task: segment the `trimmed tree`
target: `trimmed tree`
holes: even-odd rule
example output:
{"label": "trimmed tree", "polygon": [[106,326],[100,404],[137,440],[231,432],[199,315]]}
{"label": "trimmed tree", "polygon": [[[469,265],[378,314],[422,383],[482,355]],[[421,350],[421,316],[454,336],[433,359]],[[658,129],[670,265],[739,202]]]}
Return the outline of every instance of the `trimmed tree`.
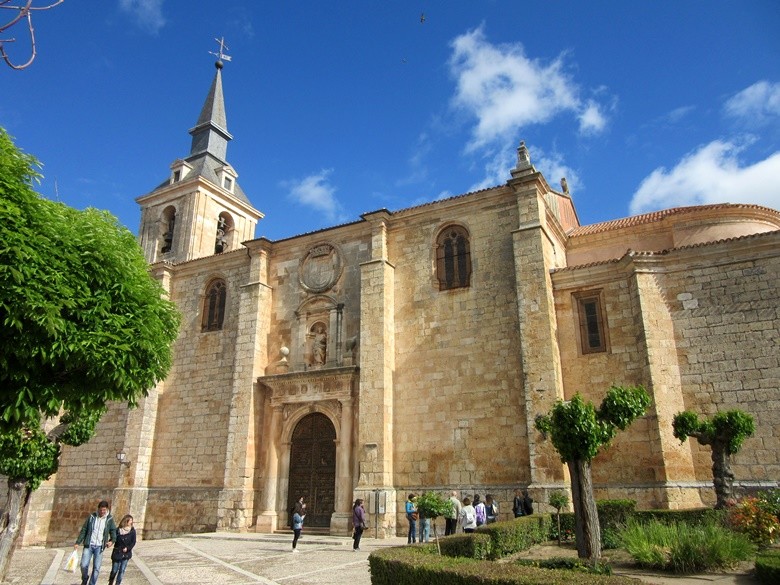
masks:
{"label": "trimmed tree", "polygon": [[417,497],[416,501],[417,509],[421,519],[428,518],[432,520],[432,525],[435,541],[437,545],[438,553],[441,554],[441,551],[437,533],[435,519],[441,516],[448,516],[452,511],[453,503],[447,498],[445,498],[438,494],[433,492],[427,492]]}
{"label": "trimmed tree", "polygon": [[725,508],[729,499],[733,498],[733,487],[734,475],[731,469],[731,456],[739,451],[745,439],[753,435],[756,430],[752,416],[740,410],[735,409],[715,414],[710,420],[700,419],[697,414],[691,411],[679,412],[673,419],[674,436],[683,442],[689,437],[695,437],[700,444],[711,446],[711,451],[713,482],[716,495],[716,509]]}
{"label": "trimmed tree", "polygon": [[569,401],[557,401],[548,415],[539,415],[536,420],[536,427],[545,437],[549,436],[554,447],[568,467],[571,476],[572,498],[575,516],[575,531],[578,556],[597,562],[601,555],[601,536],[591,474],[591,462],[601,449],[607,446],[619,430],[624,430],[638,417],[643,415],[651,402],[649,395],[642,387],[620,387],[612,386],[598,410],[578,393]]}
{"label": "trimmed tree", "polygon": [[561,526],[561,509],[568,506],[568,497],[566,493],[562,491],[555,491],[549,494],[548,502],[551,506],[556,509],[558,541],[560,547],[562,543]]}
{"label": "trimmed tree", "polygon": [[127,402],[131,407],[168,373],[180,318],[174,304],[165,299],[164,290],[151,276],[136,238],[110,214],[92,209],[79,211],[41,197],[31,188],[38,176],[36,159],[18,150],[6,132],[0,127],[0,325],[0,457],[0,473],[7,478],[8,488],[5,509],[0,510],[0,582],[5,576],[31,493],[56,471],[62,443],[77,446],[89,440],[109,402]]}

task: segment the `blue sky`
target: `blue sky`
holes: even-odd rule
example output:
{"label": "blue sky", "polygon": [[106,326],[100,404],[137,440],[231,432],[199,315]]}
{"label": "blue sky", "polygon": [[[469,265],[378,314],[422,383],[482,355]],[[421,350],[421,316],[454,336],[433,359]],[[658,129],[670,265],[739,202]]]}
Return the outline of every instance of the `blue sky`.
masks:
{"label": "blue sky", "polygon": [[[215,37],[224,37],[232,59],[222,71],[229,130],[233,136],[227,156],[253,205],[265,214],[256,233],[274,240],[358,219],[361,213],[382,208],[396,210],[506,182],[520,140],[527,142],[533,163],[556,189],[565,175],[583,225],[674,206],[729,201],[780,207],[780,6],[773,0],[534,2],[475,0],[407,1],[127,0],[68,0],[54,9],[33,14],[38,56],[29,68],[17,72],[0,63],[0,122],[22,148],[44,163],[40,193],[80,208],[91,206],[109,210],[135,233],[141,216],[134,200],[168,178],[170,163],[189,154],[190,135],[214,74]],[[25,29],[18,26],[2,35],[19,39],[6,47],[13,59],[26,61]]]}

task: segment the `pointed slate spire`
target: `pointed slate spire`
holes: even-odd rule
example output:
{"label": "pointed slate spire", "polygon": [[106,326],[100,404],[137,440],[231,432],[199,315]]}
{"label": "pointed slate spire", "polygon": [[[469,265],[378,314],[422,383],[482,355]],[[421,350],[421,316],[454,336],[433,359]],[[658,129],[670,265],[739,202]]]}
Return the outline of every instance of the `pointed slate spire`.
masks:
{"label": "pointed slate spire", "polygon": [[227,130],[227,126],[222,88],[221,71],[223,64],[219,59],[215,65],[217,70],[207,97],[195,127],[189,131],[192,137],[190,158],[201,154],[208,153],[222,162],[226,162],[227,143],[233,138]]}

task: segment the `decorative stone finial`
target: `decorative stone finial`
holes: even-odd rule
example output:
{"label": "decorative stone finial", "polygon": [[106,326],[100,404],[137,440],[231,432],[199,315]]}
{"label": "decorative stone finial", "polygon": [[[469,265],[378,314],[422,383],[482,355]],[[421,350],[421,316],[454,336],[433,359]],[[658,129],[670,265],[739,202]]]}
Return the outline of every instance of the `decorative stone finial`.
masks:
{"label": "decorative stone finial", "polygon": [[515,178],[535,172],[535,169],[531,163],[529,152],[524,141],[521,141],[517,149],[517,163],[515,168],[511,170],[511,176]]}
{"label": "decorative stone finial", "polygon": [[564,176],[560,181],[562,190],[564,194],[569,194],[569,190],[566,178]]}

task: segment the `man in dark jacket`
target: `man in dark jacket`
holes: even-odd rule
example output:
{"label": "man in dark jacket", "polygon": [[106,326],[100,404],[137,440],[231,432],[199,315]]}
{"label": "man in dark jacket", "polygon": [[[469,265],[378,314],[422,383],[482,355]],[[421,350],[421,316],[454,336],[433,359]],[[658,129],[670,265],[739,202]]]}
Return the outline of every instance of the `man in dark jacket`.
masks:
{"label": "man in dark jacket", "polygon": [[[111,547],[116,539],[116,526],[114,520],[109,511],[108,501],[100,501],[97,511],[88,516],[82,527],[74,547],[78,549],[79,544],[85,544],[81,559],[81,572],[82,576],[81,585],[92,585],[96,585],[100,570],[103,552],[106,547]],[[89,569],[90,559],[93,566],[90,580]]]}

